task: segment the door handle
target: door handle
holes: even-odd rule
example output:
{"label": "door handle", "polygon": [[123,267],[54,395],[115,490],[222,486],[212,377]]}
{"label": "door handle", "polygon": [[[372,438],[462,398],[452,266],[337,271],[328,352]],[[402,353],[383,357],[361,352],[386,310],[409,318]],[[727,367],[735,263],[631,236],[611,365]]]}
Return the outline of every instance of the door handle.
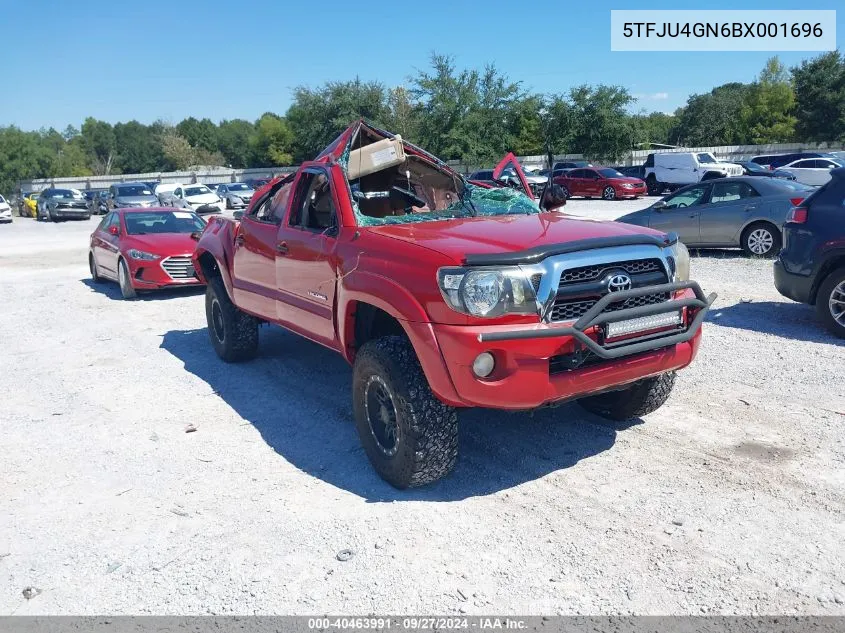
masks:
{"label": "door handle", "polygon": [[283,242],[278,242],[275,247],[277,252],[284,255],[288,253],[288,246],[286,242],[282,241]]}
{"label": "door handle", "polygon": [[749,205],[745,207],[745,211],[749,211],[754,210],[758,207],[755,205]]}

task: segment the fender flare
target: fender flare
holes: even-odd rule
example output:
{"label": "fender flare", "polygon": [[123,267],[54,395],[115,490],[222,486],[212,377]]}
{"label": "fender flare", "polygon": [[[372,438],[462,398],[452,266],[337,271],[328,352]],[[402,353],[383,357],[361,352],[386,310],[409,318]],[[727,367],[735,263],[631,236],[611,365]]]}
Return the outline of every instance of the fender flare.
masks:
{"label": "fender flare", "polygon": [[198,247],[195,252],[192,258],[196,270],[201,280],[207,285],[208,279],[204,269],[201,264],[200,260],[205,255],[211,256],[215,261],[226,290],[231,300],[233,297],[233,288],[230,271],[225,253],[221,246],[219,254],[211,249]]}
{"label": "fender flare", "polygon": [[[354,352],[350,344],[354,336],[353,306],[357,302],[366,303],[380,309],[397,320],[411,342],[430,388],[439,399],[453,406],[460,406],[461,400],[456,390],[427,313],[411,292],[395,281],[381,275],[360,271],[354,271],[347,274],[338,285],[335,314],[337,332],[341,353],[348,362],[354,363]],[[391,301],[384,300],[384,296],[389,296]]]}

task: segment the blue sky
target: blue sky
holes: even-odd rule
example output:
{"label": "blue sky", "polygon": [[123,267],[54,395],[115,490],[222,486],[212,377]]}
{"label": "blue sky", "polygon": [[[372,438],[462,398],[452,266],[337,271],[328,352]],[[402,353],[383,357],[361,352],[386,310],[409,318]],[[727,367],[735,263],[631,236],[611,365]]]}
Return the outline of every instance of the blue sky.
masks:
{"label": "blue sky", "polygon": [[[79,126],[87,115],[113,122],[136,119],[146,124],[160,118],[175,123],[187,116],[254,119],[267,110],[283,113],[290,103],[292,87],[356,77],[400,86],[415,68],[425,68],[431,51],[455,56],[458,66],[475,67],[491,62],[533,92],[562,92],[582,83],[622,84],[640,99],[635,109],[673,112],[692,93],[705,92],[725,81],[752,81],[770,53],[745,52],[696,53],[610,52],[610,8],[672,9],[705,7],[663,1],[611,3],[564,0],[483,4],[461,0],[287,2],[283,1],[157,0],[124,3],[111,0],[46,1],[42,0],[0,0],[6,38],[0,54],[5,89],[0,104],[0,124],[27,128]],[[753,0],[742,3],[709,0],[707,9],[837,9],[841,1]],[[779,55],[788,66],[818,54],[792,52]],[[845,33],[845,9],[837,13],[837,33]]]}

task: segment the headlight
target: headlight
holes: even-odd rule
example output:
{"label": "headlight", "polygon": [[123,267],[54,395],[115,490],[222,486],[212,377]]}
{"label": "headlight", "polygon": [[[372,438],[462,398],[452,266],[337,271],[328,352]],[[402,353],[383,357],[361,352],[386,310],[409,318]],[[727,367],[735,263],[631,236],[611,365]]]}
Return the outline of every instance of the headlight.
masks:
{"label": "headlight", "polygon": [[673,245],[665,249],[666,255],[672,274],[672,281],[676,282],[689,280],[690,268],[690,259],[687,247],[682,242],[678,241]]}
{"label": "headlight", "polygon": [[631,183],[624,183],[623,182],[622,187],[627,189],[631,189],[635,187],[635,185]]}
{"label": "headlight", "polygon": [[132,259],[149,261],[154,260],[160,259],[162,257],[160,255],[154,254],[147,252],[141,251],[134,249],[130,249],[127,253]]}
{"label": "headlight", "polygon": [[447,304],[458,312],[480,317],[493,317],[511,313],[526,314],[537,314],[537,309],[535,292],[526,274],[518,267],[490,269],[443,268],[438,271],[438,285]]}

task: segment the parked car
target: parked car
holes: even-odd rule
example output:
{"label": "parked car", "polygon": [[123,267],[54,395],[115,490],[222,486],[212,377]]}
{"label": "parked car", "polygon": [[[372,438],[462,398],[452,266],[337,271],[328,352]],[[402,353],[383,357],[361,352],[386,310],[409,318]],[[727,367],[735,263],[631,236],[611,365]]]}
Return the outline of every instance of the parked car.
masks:
{"label": "parked car", "polygon": [[20,201],[19,214],[22,217],[26,217],[35,218],[37,214],[37,202],[41,192],[29,192],[24,194]]}
{"label": "parked car", "polygon": [[677,232],[681,241],[689,247],[704,248],[740,247],[749,255],[771,257],[776,255],[782,245],[782,229],[790,209],[812,193],[813,188],[797,183],[771,178],[767,179],[743,176],[726,179],[719,179],[685,187],[642,210],[621,217],[616,221],[667,231]]}
{"label": "parked car", "polygon": [[205,221],[192,211],[158,208],[120,208],[109,212],[101,221],[90,237],[88,258],[89,268],[93,281],[97,283],[106,280],[116,281],[120,287],[123,299],[133,299],[139,290],[152,290],[169,287],[201,284],[190,260],[199,234],[205,227]]}
{"label": "parked car", "polygon": [[115,208],[143,208],[158,207],[160,204],[158,198],[147,184],[143,182],[128,182],[111,185],[108,191],[108,209],[111,210]]}
{"label": "parked car", "polygon": [[2,195],[0,195],[0,223],[12,223],[12,210],[10,205]]}
{"label": "parked car", "polygon": [[50,221],[55,222],[68,219],[79,219],[86,220],[91,218],[91,212],[80,190],[72,189],[66,189],[50,188],[43,191],[38,198],[36,208],[36,219],[42,221]]}
{"label": "parked car", "polygon": [[473,185],[443,162],[398,137],[357,120],[313,161],[303,163],[296,174],[280,176],[255,196],[240,221],[221,216],[211,218],[191,259],[200,279],[208,283],[205,306],[210,343],[223,362],[245,361],[257,355],[259,323],[278,324],[340,353],[352,366],[352,404],[359,437],[375,471],[398,489],[425,484],[448,474],[457,461],[458,407],[480,407],[520,410],[576,399],[589,410],[616,420],[653,412],[668,399],[677,370],[692,362],[700,342],[701,325],[714,296],[705,297],[696,283],[688,281],[689,255],[674,235],[640,227],[578,219],[553,211],[566,202],[556,184],[546,188],[538,205],[517,161],[509,154],[492,172],[494,182],[511,168],[520,179],[520,189]]}
{"label": "parked car", "polygon": [[624,166],[617,168],[621,173],[627,177],[636,178],[640,179],[644,181],[645,179],[645,165],[638,165],[636,166]]}
{"label": "parked car", "polygon": [[259,178],[257,179],[247,179],[243,182],[255,191],[257,191],[261,188],[268,184],[272,179],[270,178]]}
{"label": "parked car", "polygon": [[588,161],[582,160],[577,160],[575,161],[567,161],[555,162],[553,166],[553,170],[556,171],[562,169],[571,169],[578,168],[593,167],[592,163]]}
{"label": "parked car", "polygon": [[245,208],[249,203],[255,191],[245,183],[240,182],[236,183],[226,183],[219,185],[215,193],[224,200],[227,209]]}
{"label": "parked car", "polygon": [[160,183],[152,190],[158,199],[160,204],[164,206],[174,206],[172,200],[174,191],[179,188],[184,186],[180,183]]}
{"label": "parked car", "polygon": [[810,158],[828,158],[833,157],[833,154],[826,152],[795,152],[791,153],[772,155],[764,155],[752,157],[750,161],[771,169],[776,169],[801,159]]}
{"label": "parked car", "polygon": [[807,185],[820,186],[828,182],[831,177],[831,170],[845,166],[845,164],[834,158],[812,158],[798,160],[779,168],[782,171],[794,175],[797,181]]}
{"label": "parked car", "polygon": [[618,198],[634,198],[647,194],[645,183],[641,179],[627,177],[614,169],[599,167],[573,169],[562,175],[555,178],[554,182],[562,187],[567,198],[574,196],[582,196],[586,198],[601,198],[607,200],[614,200]]}
{"label": "parked car", "polygon": [[739,176],[743,174],[742,166],[736,164],[719,162],[710,152],[667,152],[649,154],[644,165],[645,180],[650,195],[660,195],[666,188],[675,189],[686,185],[717,178]]}
{"label": "parked car", "polygon": [[831,172],[831,179],[791,210],[784,226],[784,246],[774,264],[774,279],[777,290],[783,295],[795,301],[815,305],[818,317],[825,326],[838,337],[845,338],[845,168],[837,168]]}
{"label": "parked car", "polygon": [[743,174],[747,176],[768,177],[780,178],[793,181],[797,179],[794,174],[780,169],[771,170],[754,162],[749,161],[737,162],[743,169]]}
{"label": "parked car", "polygon": [[173,192],[170,202],[170,206],[189,208],[199,214],[218,213],[222,212],[226,209],[224,201],[220,197],[205,186],[201,184],[178,186]]}

